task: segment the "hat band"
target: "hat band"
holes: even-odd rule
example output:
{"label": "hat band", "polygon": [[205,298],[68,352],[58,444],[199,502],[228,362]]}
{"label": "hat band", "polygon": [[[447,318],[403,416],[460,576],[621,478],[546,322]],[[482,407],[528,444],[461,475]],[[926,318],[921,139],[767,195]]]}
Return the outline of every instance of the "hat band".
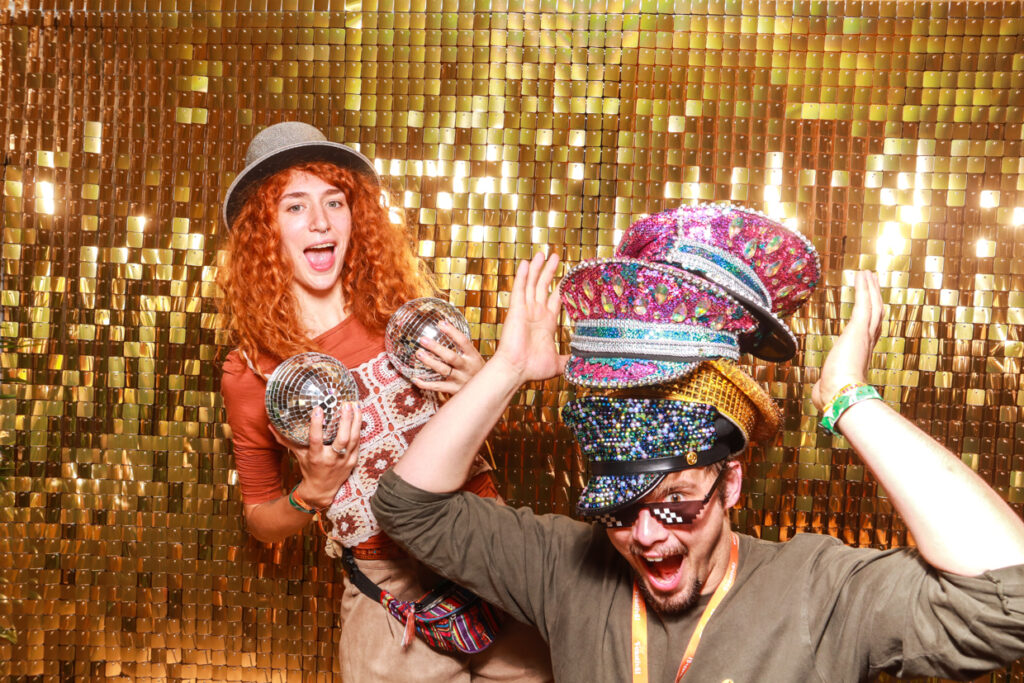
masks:
{"label": "hat band", "polygon": [[772,298],[759,277],[749,265],[732,253],[702,242],[684,238],[678,238],[665,258],[674,264],[687,270],[695,270],[704,274],[709,279],[750,300],[757,301],[767,308],[771,308]]}
{"label": "hat band", "polygon": [[731,448],[725,443],[717,443],[710,448],[702,451],[680,455],[629,461],[590,461],[589,466],[590,476],[626,476],[638,474],[655,474],[673,472],[700,466],[708,465],[726,458],[731,454]]}
{"label": "hat band", "polygon": [[570,345],[572,352],[579,357],[625,357],[639,359],[689,362],[706,358],[725,357],[736,360],[739,356],[737,335],[724,330],[715,330],[694,325],[646,323],[629,320],[590,320],[576,322]]}

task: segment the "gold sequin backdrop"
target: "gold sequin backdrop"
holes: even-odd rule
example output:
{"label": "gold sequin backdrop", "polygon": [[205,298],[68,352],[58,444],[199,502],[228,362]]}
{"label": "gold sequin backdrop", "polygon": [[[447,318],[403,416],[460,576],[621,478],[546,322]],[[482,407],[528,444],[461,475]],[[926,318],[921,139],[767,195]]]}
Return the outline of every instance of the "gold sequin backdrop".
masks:
{"label": "gold sequin backdrop", "polygon": [[[100,680],[333,680],[339,574],[311,536],[273,548],[249,542],[240,525],[240,505],[217,385],[225,338],[217,329],[219,203],[250,138],[266,124],[286,119],[304,119],[372,157],[414,225],[419,249],[469,318],[485,352],[493,349],[515,259],[550,244],[570,261],[610,254],[622,229],[641,214],[697,201],[733,201],[777,215],[814,240],[827,269],[822,288],[793,322],[802,351],[790,365],[752,367],[786,411],[785,430],[774,446],[754,454],[736,524],[745,531],[776,540],[808,529],[879,547],[908,542],[904,528],[855,456],[816,428],[809,388],[852,300],[852,272],[865,267],[881,271],[890,320],[870,377],[888,400],[959,454],[1018,508],[1024,499],[1024,393],[1019,383],[1024,315],[1024,154],[1024,3],[1016,2],[831,2],[800,0],[653,0],[596,2],[540,0],[370,0],[332,5],[322,0],[15,0],[0,9],[0,76],[3,225],[0,552],[0,672],[17,681]],[[567,511],[581,483],[581,465],[557,416],[569,388],[556,382],[522,391],[495,441],[508,497],[541,510]]]}

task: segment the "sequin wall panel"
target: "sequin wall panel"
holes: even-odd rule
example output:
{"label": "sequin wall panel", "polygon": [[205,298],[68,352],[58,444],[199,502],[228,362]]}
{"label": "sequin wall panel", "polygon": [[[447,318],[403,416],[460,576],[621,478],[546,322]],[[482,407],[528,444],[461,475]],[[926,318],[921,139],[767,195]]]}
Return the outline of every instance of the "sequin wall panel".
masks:
{"label": "sequin wall panel", "polygon": [[[802,351],[790,365],[751,367],[786,411],[785,430],[773,446],[753,454],[736,523],[742,530],[776,540],[807,530],[834,534],[851,543],[887,547],[909,540],[884,497],[844,442],[819,432],[808,396],[819,367],[850,308],[855,268],[880,271],[890,315],[870,376],[889,402],[957,452],[1018,509],[1024,500],[1023,392],[1018,379],[1024,348],[1024,179],[1024,45],[1021,2],[619,1],[382,0],[331,7],[322,0],[73,0],[13,0],[0,11],[0,89],[3,163],[2,368],[0,539],[0,672],[16,681],[113,680],[335,681],[340,574],[312,535],[269,548],[247,540],[217,382],[227,340],[218,327],[215,275],[223,232],[218,205],[252,136],[269,122],[305,120],[373,158],[417,232],[418,248],[467,315],[484,352],[493,351],[515,261],[548,244],[570,261],[610,254],[622,230],[642,214],[693,202],[732,201],[775,215],[814,240],[827,267],[823,287],[794,321]],[[582,483],[582,466],[557,415],[570,387],[556,382],[523,390],[498,431],[495,453],[509,498],[544,511],[568,511]]]}

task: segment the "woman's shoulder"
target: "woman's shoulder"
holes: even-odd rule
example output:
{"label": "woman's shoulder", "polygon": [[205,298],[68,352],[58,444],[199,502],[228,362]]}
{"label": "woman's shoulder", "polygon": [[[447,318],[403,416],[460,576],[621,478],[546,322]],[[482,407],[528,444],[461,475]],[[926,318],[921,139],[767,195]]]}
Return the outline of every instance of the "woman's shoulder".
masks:
{"label": "woman's shoulder", "polygon": [[246,391],[258,386],[262,392],[264,381],[255,372],[243,353],[237,348],[228,353],[222,365],[221,392],[228,393],[234,390]]}
{"label": "woman's shoulder", "polygon": [[222,365],[222,374],[225,381],[230,377],[234,379],[240,379],[246,376],[257,377],[246,361],[244,354],[238,349],[233,349],[227,355]]}
{"label": "woman's shoulder", "polygon": [[240,374],[248,369],[243,359],[239,349],[233,349],[228,352],[222,365],[222,371],[225,375],[229,374],[234,375]]}

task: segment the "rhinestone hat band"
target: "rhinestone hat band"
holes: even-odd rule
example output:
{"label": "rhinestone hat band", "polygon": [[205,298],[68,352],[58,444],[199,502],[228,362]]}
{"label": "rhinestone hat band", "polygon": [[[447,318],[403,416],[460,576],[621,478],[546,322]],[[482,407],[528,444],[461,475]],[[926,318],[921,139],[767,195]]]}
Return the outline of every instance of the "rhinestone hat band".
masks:
{"label": "rhinestone hat band", "polygon": [[719,357],[738,358],[738,342],[735,334],[722,330],[717,331],[700,326],[651,323],[628,320],[583,320],[576,324],[570,345],[572,353],[583,358],[609,357],[689,362],[702,359]]}
{"label": "rhinestone hat band", "polygon": [[617,388],[649,384],[678,378],[689,372],[692,363],[710,358],[725,357],[735,359],[739,357],[742,335],[753,333],[758,325],[756,318],[722,287],[705,278],[673,265],[627,258],[584,261],[568,271],[558,287],[567,315],[575,322],[570,347],[571,355],[563,376],[572,384],[598,388]]}

